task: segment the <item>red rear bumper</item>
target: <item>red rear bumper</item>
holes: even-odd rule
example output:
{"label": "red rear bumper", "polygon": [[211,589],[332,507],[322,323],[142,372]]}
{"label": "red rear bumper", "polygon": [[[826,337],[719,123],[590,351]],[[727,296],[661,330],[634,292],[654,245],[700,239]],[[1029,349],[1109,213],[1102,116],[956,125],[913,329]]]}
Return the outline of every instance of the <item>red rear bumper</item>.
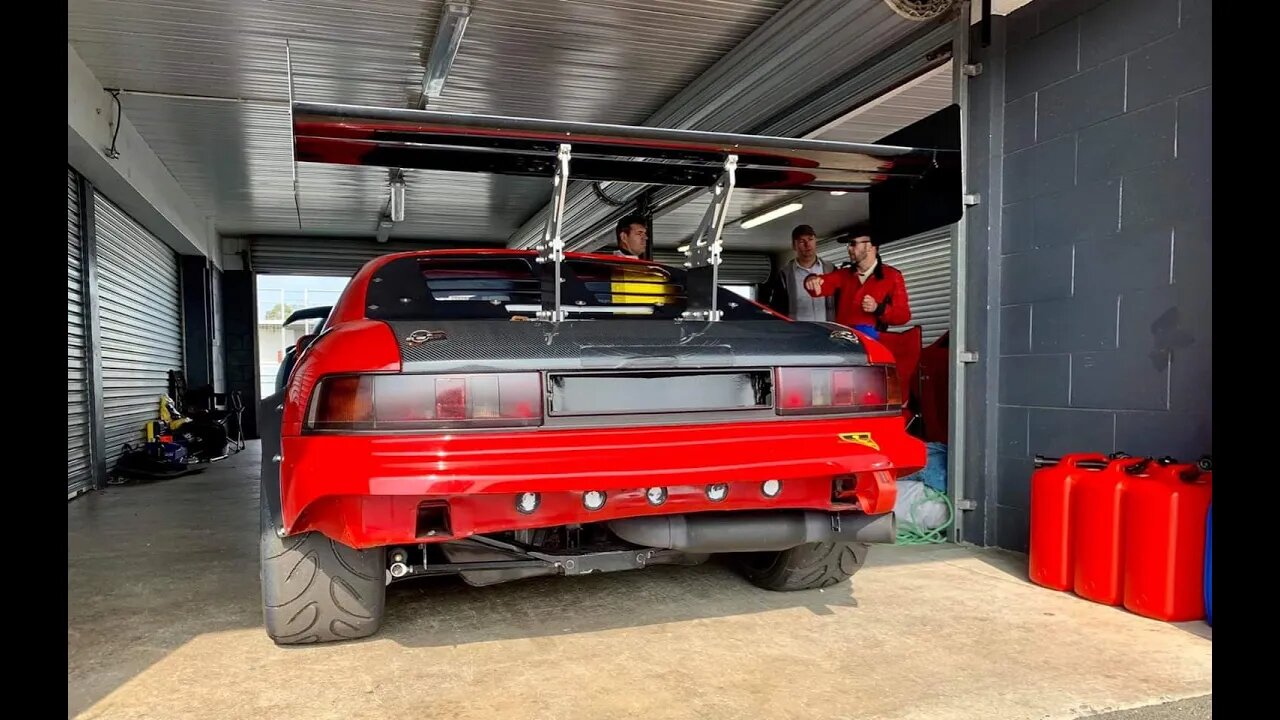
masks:
{"label": "red rear bumper", "polygon": [[[349,546],[360,548],[446,540],[481,533],[599,521],[640,515],[725,510],[798,508],[843,510],[858,509],[874,515],[892,510],[896,497],[895,478],[924,466],[925,446],[905,433],[901,416],[863,419],[829,419],[643,428],[465,433],[430,435],[313,435],[284,437],[281,473],[283,521],[288,533],[316,530]],[[419,508],[424,502],[447,506],[447,530],[428,535],[419,524]],[[525,515],[515,508],[518,494],[539,492],[538,510]],[[605,507],[589,511],[582,502],[586,491],[605,491]],[[728,497],[717,503],[706,498],[707,485],[728,483]],[[655,507],[645,498],[645,488],[667,487],[667,501]],[[760,485],[767,480],[782,480],[782,492],[775,498],[765,498]],[[833,493],[835,478],[848,492]]]}

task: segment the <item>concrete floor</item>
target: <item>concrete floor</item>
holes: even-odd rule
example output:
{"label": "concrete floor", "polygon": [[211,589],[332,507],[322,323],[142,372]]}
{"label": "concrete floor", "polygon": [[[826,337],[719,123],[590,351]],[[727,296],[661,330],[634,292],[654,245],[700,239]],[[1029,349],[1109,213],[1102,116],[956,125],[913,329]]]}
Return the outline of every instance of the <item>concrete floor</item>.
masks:
{"label": "concrete floor", "polygon": [[849,584],[822,591],[782,594],[756,590],[719,563],[567,579],[546,578],[476,590],[450,578],[392,587],[383,632],[367,641],[297,649],[277,649],[262,632],[256,556],[258,448],[251,448],[196,476],[151,485],[114,488],[69,503],[69,716],[87,718],[398,718],[430,716],[466,720],[474,718],[930,718],[1070,718],[1122,710],[1105,718],[1209,718],[1212,632],[1205,624],[1165,625],[1027,584],[1023,556],[961,547],[875,548],[870,565]]}

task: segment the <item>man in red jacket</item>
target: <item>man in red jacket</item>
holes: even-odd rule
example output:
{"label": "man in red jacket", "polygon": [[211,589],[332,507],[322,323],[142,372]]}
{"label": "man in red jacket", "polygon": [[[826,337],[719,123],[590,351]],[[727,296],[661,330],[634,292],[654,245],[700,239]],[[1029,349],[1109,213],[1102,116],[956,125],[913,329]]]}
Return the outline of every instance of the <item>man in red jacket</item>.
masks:
{"label": "man in red jacket", "polygon": [[873,238],[871,228],[861,226],[839,241],[847,244],[852,266],[821,275],[809,275],[803,284],[812,297],[825,297],[838,293],[835,321],[846,326],[873,328],[876,334],[892,326],[900,326],[909,322],[911,315],[904,279],[898,270],[881,262],[878,255],[879,242]]}

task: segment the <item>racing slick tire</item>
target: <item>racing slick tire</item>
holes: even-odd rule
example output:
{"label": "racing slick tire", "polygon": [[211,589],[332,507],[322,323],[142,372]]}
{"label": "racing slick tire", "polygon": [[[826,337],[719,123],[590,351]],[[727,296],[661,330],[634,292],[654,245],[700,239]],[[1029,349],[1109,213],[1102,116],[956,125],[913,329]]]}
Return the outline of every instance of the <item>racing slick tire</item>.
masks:
{"label": "racing slick tire", "polygon": [[308,532],[283,538],[277,537],[266,503],[261,502],[260,575],[266,632],[277,645],[317,643],[362,638],[373,634],[380,628],[385,608],[386,586],[385,548],[357,550],[333,541],[318,532]]}
{"label": "racing slick tire", "polygon": [[807,544],[776,552],[747,553],[737,559],[739,570],[752,584],[765,589],[776,591],[792,591],[825,588],[847,580],[864,566],[869,549],[869,544],[850,542],[819,542]]}

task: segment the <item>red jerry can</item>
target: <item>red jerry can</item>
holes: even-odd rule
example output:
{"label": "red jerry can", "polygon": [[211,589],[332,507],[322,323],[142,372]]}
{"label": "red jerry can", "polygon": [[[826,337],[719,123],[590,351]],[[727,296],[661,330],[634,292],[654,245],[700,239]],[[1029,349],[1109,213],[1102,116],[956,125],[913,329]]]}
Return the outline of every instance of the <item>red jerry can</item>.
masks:
{"label": "red jerry can", "polygon": [[1150,459],[1119,458],[1111,460],[1103,471],[1088,475],[1079,482],[1073,500],[1073,535],[1076,553],[1073,586],[1075,593],[1084,598],[1107,605],[1120,605],[1123,601],[1124,526],[1126,522],[1123,500],[1134,482],[1140,482],[1152,465]]}
{"label": "red jerry can", "polygon": [[1071,530],[1072,493],[1082,477],[1099,474],[1107,467],[1108,458],[1101,454],[1069,454],[1058,460],[1037,456],[1035,460],[1036,468],[1031,478],[1030,507],[1029,578],[1036,584],[1056,590],[1069,590],[1073,588],[1074,565],[1074,542]]}
{"label": "red jerry can", "polygon": [[1204,591],[1205,521],[1212,498],[1212,464],[1207,458],[1195,464],[1162,461],[1152,468],[1152,479],[1134,485],[1125,498],[1127,522],[1125,536],[1124,606],[1130,611],[1148,618],[1171,622],[1193,621],[1205,618]]}

